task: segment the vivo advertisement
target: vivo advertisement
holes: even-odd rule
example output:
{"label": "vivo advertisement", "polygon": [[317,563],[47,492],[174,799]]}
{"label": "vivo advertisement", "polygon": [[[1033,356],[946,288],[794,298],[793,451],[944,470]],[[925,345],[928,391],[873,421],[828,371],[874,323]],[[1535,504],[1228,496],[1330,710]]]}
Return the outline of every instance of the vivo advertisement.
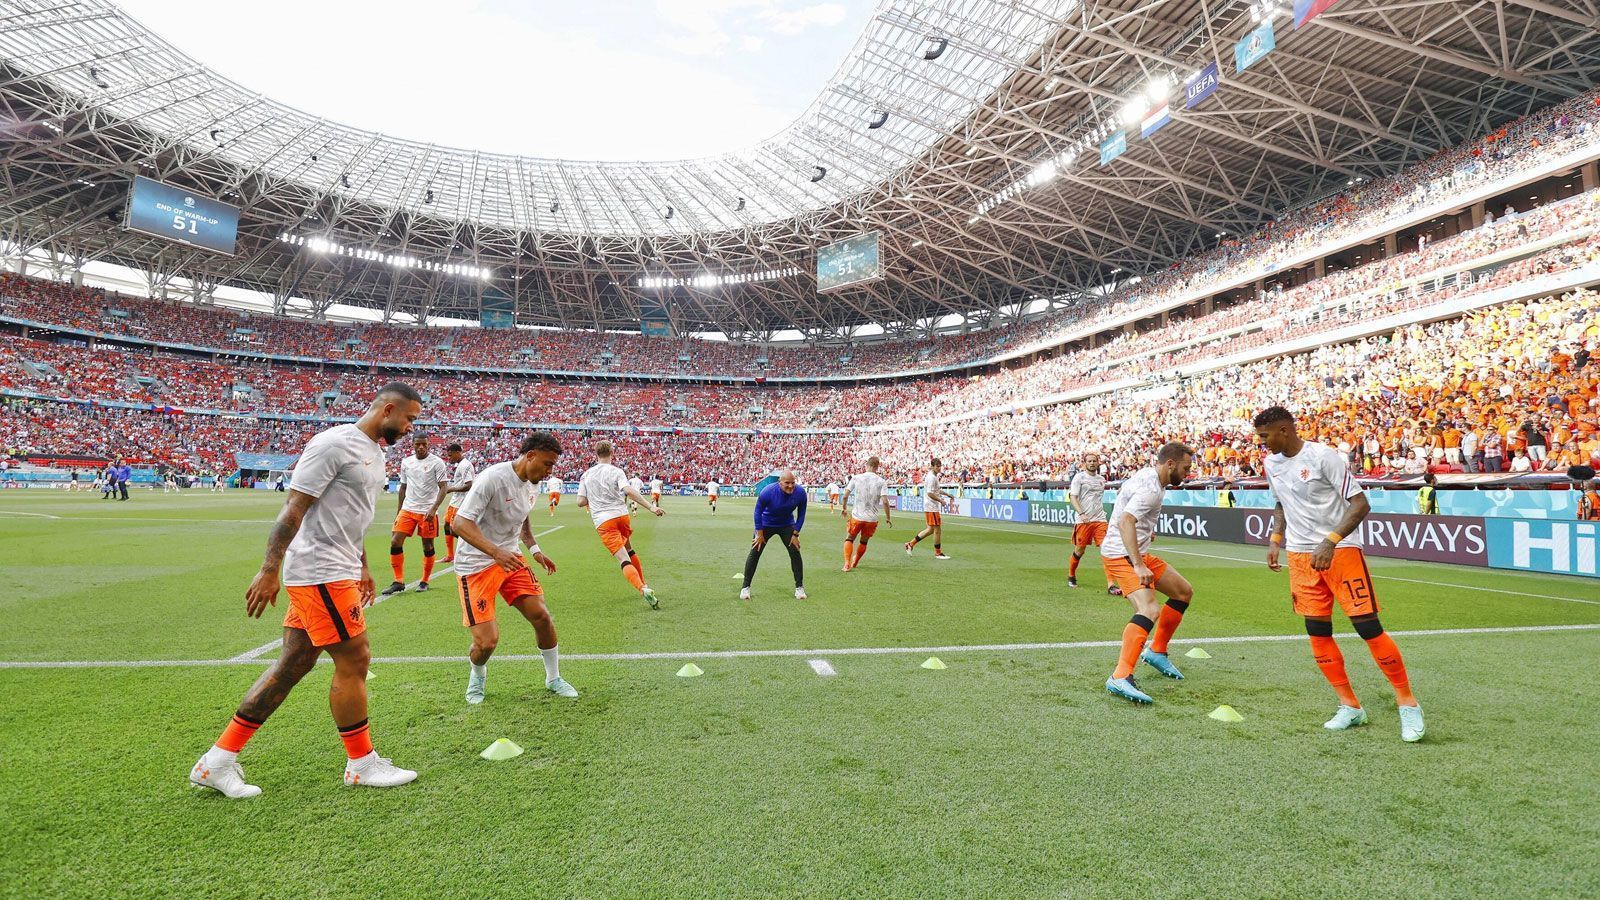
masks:
{"label": "vivo advertisement", "polygon": [[235,251],[239,214],[239,209],[202,195],[139,176],[134,176],[124,227],[186,244],[230,255]]}

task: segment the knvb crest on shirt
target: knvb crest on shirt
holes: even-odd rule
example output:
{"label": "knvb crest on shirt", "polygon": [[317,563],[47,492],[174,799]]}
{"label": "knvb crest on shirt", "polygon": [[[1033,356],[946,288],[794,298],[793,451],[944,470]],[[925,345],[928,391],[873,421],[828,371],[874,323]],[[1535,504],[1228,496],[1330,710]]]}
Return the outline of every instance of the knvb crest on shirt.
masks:
{"label": "knvb crest on shirt", "polygon": [[1302,468],[1297,472],[1302,481],[1309,481],[1310,476],[1310,472],[1309,468]]}

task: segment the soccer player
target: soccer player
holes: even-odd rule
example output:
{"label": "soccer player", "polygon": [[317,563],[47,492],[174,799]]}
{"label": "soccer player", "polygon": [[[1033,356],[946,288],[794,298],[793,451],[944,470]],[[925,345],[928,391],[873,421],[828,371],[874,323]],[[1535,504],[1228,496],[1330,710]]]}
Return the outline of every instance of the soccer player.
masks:
{"label": "soccer player", "polygon": [[446,458],[451,467],[451,481],[445,491],[449,498],[447,504],[443,525],[447,550],[446,563],[454,563],[456,536],[452,526],[453,520],[457,516],[460,505],[471,488],[476,473],[473,464],[465,458],[462,447],[459,443],[450,443],[446,449]]}
{"label": "soccer player", "polygon": [[220,470],[213,472],[213,480],[212,491],[218,493],[225,493],[226,487],[226,475]]}
{"label": "soccer player", "polygon": [[[644,504],[642,498],[645,485],[642,479],[636,475],[628,477],[628,485],[633,493],[630,497],[628,507],[628,511],[630,515],[634,512],[642,505],[656,505],[654,504]],[[639,501],[636,503],[632,496],[640,497]]]}
{"label": "soccer player", "polygon": [[258,617],[277,600],[280,584],[287,584],[290,604],[284,619],[282,652],[248,692],[216,744],[200,757],[188,776],[192,784],[215,789],[232,799],[258,795],[261,788],[247,783],[236,756],[325,651],[334,661],[329,705],[348,755],[343,781],[348,786],[390,787],[414,781],[416,772],[398,768],[374,751],[368,724],[366,677],[371,654],[361,609],[373,603],[375,586],[363,548],[364,536],[375,515],[377,499],[387,481],[381,441],[392,445],[406,435],[420,412],[420,395],[407,384],[396,382],[383,387],[360,420],[321,431],[307,445],[296,464],[294,484],[270,534],[263,565],[247,590],[247,616]]}
{"label": "soccer player", "polygon": [[564,484],[558,476],[552,473],[545,484],[548,495],[548,505],[550,517],[554,517],[564,489]]}
{"label": "soccer player", "polygon": [[846,484],[841,498],[842,504],[841,515],[847,519],[847,529],[843,547],[844,559],[843,572],[852,571],[866,552],[869,540],[875,533],[878,523],[878,514],[881,506],[884,524],[892,528],[891,504],[886,494],[886,481],[878,472],[880,461],[875,455],[867,460],[866,471],[851,477]]}
{"label": "soccer player", "polygon": [[[1076,522],[1073,533],[1073,549],[1069,566],[1069,588],[1080,587],[1075,575],[1088,545],[1101,547],[1107,534],[1108,525],[1104,508],[1105,478],[1100,474],[1100,460],[1098,454],[1090,453],[1084,459],[1083,467],[1074,475],[1069,484],[1068,497],[1076,513]],[[1122,591],[1107,574],[1107,593],[1114,596],[1121,595]]]}
{"label": "soccer player", "polygon": [[649,507],[650,512],[659,517],[665,513],[661,508],[647,502],[621,469],[612,464],[613,448],[609,442],[603,441],[595,446],[596,463],[581,476],[577,493],[579,506],[588,508],[597,532],[606,548],[619,562],[623,576],[638,590],[651,609],[659,609],[659,598],[644,579],[640,558],[631,545],[632,528],[629,513],[629,503]]}
{"label": "soccer player", "polygon": [[557,632],[544,601],[543,589],[519,549],[519,540],[527,545],[530,555],[551,575],[557,570],[554,562],[541,551],[528,521],[538,483],[547,474],[562,450],[558,440],[547,432],[534,432],[522,441],[516,459],[492,465],[474,479],[454,522],[464,545],[456,567],[463,612],[463,625],[469,629],[472,641],[466,702],[476,705],[484,700],[487,663],[499,640],[495,600],[496,594],[532,624],[544,666],[547,689],[561,697],[577,698],[577,690],[560,676]]}
{"label": "soccer player", "polygon": [[716,508],[719,494],[720,486],[714,478],[707,482],[707,490],[708,502],[712,515],[716,515]]}
{"label": "soccer player", "polygon": [[653,477],[650,483],[652,505],[659,507],[661,502],[664,483],[661,477],[658,475]]}
{"label": "soccer player", "polygon": [[[1153,466],[1145,467],[1123,482],[1112,509],[1111,528],[1101,547],[1102,564],[1130,602],[1135,612],[1124,630],[1119,661],[1106,683],[1106,691],[1137,703],[1153,703],[1152,698],[1138,687],[1132,673],[1141,659],[1166,677],[1180,680],[1184,677],[1168,657],[1169,642],[1192,600],[1193,588],[1179,572],[1148,552],[1155,532],[1166,487],[1179,486],[1193,467],[1194,451],[1183,443],[1171,442],[1160,448]],[[1167,596],[1165,605],[1160,604],[1157,593]],[[1148,650],[1144,640],[1153,634]]]}
{"label": "soccer player", "polygon": [[755,531],[744,569],[740,600],[751,600],[750,589],[758,561],[769,539],[775,536],[779,538],[788,552],[795,585],[794,595],[797,600],[808,599],[803,586],[803,561],[800,551],[800,532],[804,524],[807,501],[806,490],[797,487],[797,475],[791,470],[783,470],[777,481],[762,490],[756,500],[754,516]]}
{"label": "soccer player", "polygon": [[1364,559],[1359,530],[1371,507],[1362,487],[1350,473],[1347,461],[1336,449],[1299,437],[1293,415],[1280,405],[1262,410],[1252,421],[1258,438],[1269,452],[1263,468],[1277,501],[1269,535],[1268,568],[1280,572],[1280,550],[1287,549],[1293,609],[1304,618],[1315,661],[1338,695],[1340,707],[1324,728],[1338,731],[1368,723],[1368,716],[1351,688],[1341,651],[1333,637],[1331,616],[1336,600],[1396,692],[1402,741],[1416,742],[1425,736],[1423,713],[1409,685],[1407,671],[1398,647],[1380,624],[1374,585]]}
{"label": "soccer player", "polygon": [[830,481],[826,488],[826,492],[829,499],[829,507],[830,513],[840,509],[841,494],[839,485],[834,481]]}
{"label": "soccer player", "polygon": [[925,527],[904,545],[906,555],[911,556],[916,545],[930,536],[933,538],[936,560],[947,560],[951,558],[942,551],[942,517],[941,510],[945,504],[953,502],[953,498],[939,487],[940,460],[935,458],[930,461],[930,468],[923,481]]}
{"label": "soccer player", "polygon": [[414,454],[403,459],[400,469],[398,502],[399,508],[391,533],[390,557],[394,580],[383,592],[384,597],[404,592],[406,586],[404,575],[404,541],[414,533],[421,538],[423,549],[423,574],[417,588],[418,592],[428,591],[435,560],[434,542],[439,530],[438,510],[446,496],[448,469],[443,459],[429,453],[428,438],[418,435],[413,442]]}

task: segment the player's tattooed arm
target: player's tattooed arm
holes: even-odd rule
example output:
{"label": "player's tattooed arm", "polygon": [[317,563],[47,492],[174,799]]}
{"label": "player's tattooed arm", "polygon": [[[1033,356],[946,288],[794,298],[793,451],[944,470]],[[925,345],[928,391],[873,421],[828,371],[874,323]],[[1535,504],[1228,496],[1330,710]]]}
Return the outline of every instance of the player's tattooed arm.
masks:
{"label": "player's tattooed arm", "polygon": [[290,490],[288,499],[276,518],[273,528],[269,534],[267,546],[261,571],[278,572],[288,546],[300,529],[304,516],[316,499],[312,495]]}

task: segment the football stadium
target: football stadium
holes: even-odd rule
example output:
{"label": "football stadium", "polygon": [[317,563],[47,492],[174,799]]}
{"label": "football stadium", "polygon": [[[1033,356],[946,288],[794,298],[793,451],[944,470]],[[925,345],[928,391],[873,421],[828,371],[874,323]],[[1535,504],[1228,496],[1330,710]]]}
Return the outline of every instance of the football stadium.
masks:
{"label": "football stadium", "polygon": [[0,0],[0,884],[4,897],[1599,897],[1600,539],[1600,7],[1589,0],[700,0],[531,4],[288,0],[274,9],[174,0]]}

